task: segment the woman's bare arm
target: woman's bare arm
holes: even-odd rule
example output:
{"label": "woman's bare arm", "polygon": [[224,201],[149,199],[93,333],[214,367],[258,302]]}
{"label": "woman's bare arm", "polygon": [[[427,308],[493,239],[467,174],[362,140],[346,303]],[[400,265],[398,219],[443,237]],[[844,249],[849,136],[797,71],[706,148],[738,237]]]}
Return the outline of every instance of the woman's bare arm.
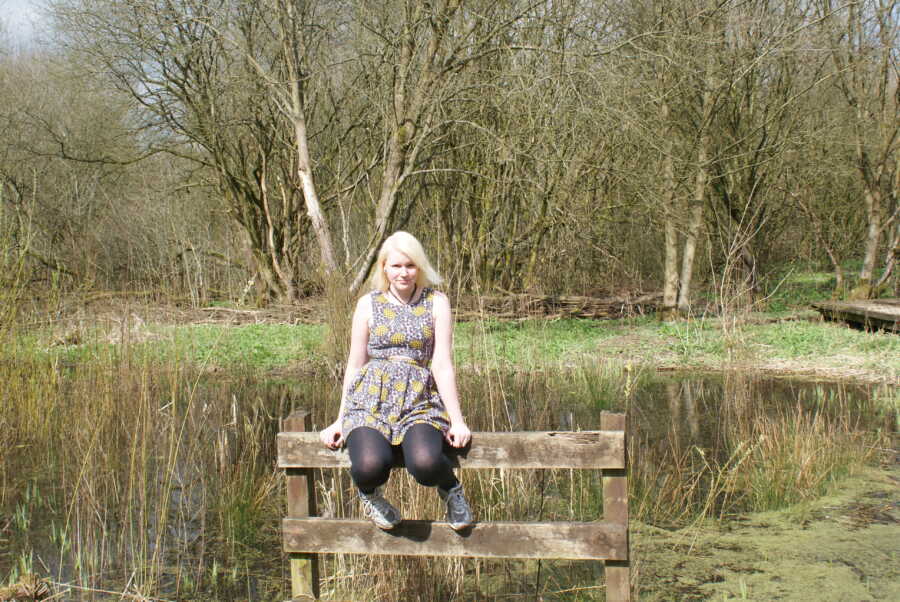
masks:
{"label": "woman's bare arm", "polygon": [[465,422],[461,409],[459,399],[452,354],[452,337],[453,319],[449,300],[443,293],[435,292],[433,305],[434,327],[435,340],[432,361],[432,371],[438,391],[450,418],[450,427],[446,436],[451,445],[455,447],[464,447],[470,440],[471,434]]}

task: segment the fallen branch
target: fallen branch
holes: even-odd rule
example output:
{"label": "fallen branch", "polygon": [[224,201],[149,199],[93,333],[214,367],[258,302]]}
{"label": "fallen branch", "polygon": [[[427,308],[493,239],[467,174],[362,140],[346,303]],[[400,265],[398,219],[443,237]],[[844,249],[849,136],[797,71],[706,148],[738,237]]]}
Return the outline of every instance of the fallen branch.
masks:
{"label": "fallen branch", "polygon": [[582,296],[563,296],[535,295],[520,293],[512,293],[501,296],[474,297],[462,300],[456,318],[465,321],[489,316],[498,319],[547,318],[572,318],[611,319],[634,315],[641,315],[655,311],[662,298],[662,293],[652,293],[633,296],[617,296],[601,298]]}

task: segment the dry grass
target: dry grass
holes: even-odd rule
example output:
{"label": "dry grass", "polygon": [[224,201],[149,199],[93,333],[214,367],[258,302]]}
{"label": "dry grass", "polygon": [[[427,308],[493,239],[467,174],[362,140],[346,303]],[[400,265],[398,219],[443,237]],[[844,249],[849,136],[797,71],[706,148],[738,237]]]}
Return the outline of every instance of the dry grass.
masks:
{"label": "dry grass", "polygon": [[[259,399],[234,393],[247,383],[202,384],[196,373],[174,367],[164,370],[112,357],[68,369],[50,360],[12,361],[0,363],[0,376],[6,384],[0,399],[4,454],[0,459],[0,508],[16,507],[25,491],[38,491],[45,502],[28,504],[30,528],[13,530],[11,550],[31,550],[42,558],[57,558],[49,565],[24,567],[49,571],[56,581],[91,590],[118,588],[120,594],[144,597],[210,588],[212,559],[222,571],[248,564],[267,535],[262,518],[277,510],[280,476],[272,466],[272,444],[277,428],[277,416]],[[7,565],[8,559],[0,556],[0,566]]]}
{"label": "dry grass", "polygon": [[[743,375],[732,373],[725,380],[725,396],[719,408],[720,416],[711,439],[717,443],[712,447],[702,447],[694,443],[700,428],[696,415],[687,415],[673,421],[664,441],[650,441],[642,432],[631,438],[631,483],[632,516],[641,521],[664,526],[682,526],[689,522],[710,518],[721,519],[737,513],[777,509],[824,495],[833,484],[878,460],[882,450],[890,446],[889,433],[870,425],[879,423],[878,416],[896,411],[889,405],[874,399],[861,408],[841,399],[832,399],[823,391],[812,406],[799,403],[785,405],[774,400],[761,400],[751,391],[752,381]],[[670,406],[684,412],[677,397]],[[694,433],[684,433],[683,421]]]}
{"label": "dry grass", "polygon": [[[282,599],[286,594],[280,570],[278,519],[283,513],[282,477],[274,467],[274,439],[279,419],[300,405],[311,409],[317,427],[333,418],[338,383],[334,375],[321,375],[298,384],[264,383],[238,373],[210,380],[198,367],[140,360],[124,346],[75,365],[8,354],[0,363],[0,511],[11,519],[0,554],[0,568],[8,578],[34,570],[89,599],[106,590],[126,598],[187,597],[206,599]],[[468,419],[474,430],[596,429],[599,410],[631,405],[632,517],[651,524],[681,524],[806,500],[873,458],[882,438],[855,423],[853,416],[872,412],[824,398],[818,407],[778,405],[759,401],[744,378],[727,380],[711,445],[693,443],[705,428],[699,418],[711,410],[687,399],[684,387],[664,389],[667,401],[649,411],[638,397],[648,375],[627,366],[594,364],[572,368],[525,372],[492,367],[460,374],[461,395],[470,401]],[[546,599],[602,599],[597,563],[414,559],[335,556],[325,560],[323,586],[330,597],[393,600],[499,599],[542,596]],[[461,477],[481,520],[592,520],[601,510],[598,474],[587,471],[495,471],[466,471]],[[387,490],[409,518],[440,518],[442,512],[437,496],[398,472]],[[318,483],[322,511],[335,516],[358,516],[359,510],[346,471],[323,472]],[[662,431],[646,421],[666,407]]]}

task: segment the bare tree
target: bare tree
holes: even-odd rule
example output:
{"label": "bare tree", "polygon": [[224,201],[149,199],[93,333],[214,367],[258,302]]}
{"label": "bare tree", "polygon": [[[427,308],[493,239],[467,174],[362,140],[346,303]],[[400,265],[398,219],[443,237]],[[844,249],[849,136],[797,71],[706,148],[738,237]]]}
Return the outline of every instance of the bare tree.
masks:
{"label": "bare tree", "polygon": [[[632,44],[646,59],[654,92],[657,126],[663,133],[663,139],[657,149],[660,154],[662,185],[659,189],[664,235],[663,307],[659,317],[666,319],[689,312],[696,253],[702,227],[711,169],[714,159],[711,138],[712,123],[723,82],[718,76],[717,54],[721,50],[724,33],[721,13],[717,1],[704,0],[676,4],[649,2],[643,14],[644,35],[636,37]],[[684,162],[688,152],[696,158],[690,162]],[[679,237],[683,242],[679,267]],[[675,166],[676,156],[680,157],[681,166]]]}
{"label": "bare tree", "polygon": [[240,48],[265,48],[267,61],[284,66],[283,48],[265,37],[267,23],[257,5],[226,0],[181,2],[142,0],[126,3],[103,0],[59,0],[51,5],[64,47],[82,57],[85,65],[95,67],[98,76],[130,96],[139,107],[141,137],[149,147],[194,161],[219,189],[231,215],[244,230],[252,266],[269,295],[289,302],[310,289],[309,274],[303,275],[304,259],[311,219],[296,209],[303,204],[291,127],[253,63],[253,56],[235,47],[234,40],[240,40]]}
{"label": "bare tree", "polygon": [[896,17],[900,6],[894,0],[870,0],[837,6],[830,0],[822,0],[816,4],[825,25],[828,46],[834,67],[834,80],[847,104],[852,135],[853,159],[861,181],[863,206],[867,221],[863,258],[858,284],[850,296],[865,298],[877,295],[874,276],[881,238],[897,217],[896,211],[890,212],[891,200],[897,197],[895,172],[898,168],[898,154],[900,150],[900,99],[896,50],[900,42],[900,26]]}
{"label": "bare tree", "polygon": [[455,124],[441,115],[445,106],[453,102],[459,90],[460,73],[481,60],[503,49],[503,33],[530,11],[529,3],[513,2],[505,3],[453,0],[425,3],[409,0],[397,0],[375,10],[369,5],[361,6],[356,16],[363,29],[370,32],[368,39],[375,43],[375,51],[361,54],[375,58],[370,68],[380,70],[382,64],[389,68],[390,97],[383,107],[385,139],[383,150],[384,163],[374,207],[374,221],[366,251],[351,285],[352,290],[358,290],[364,281],[374,260],[377,247],[390,228],[401,188],[410,177],[420,172],[420,159]]}

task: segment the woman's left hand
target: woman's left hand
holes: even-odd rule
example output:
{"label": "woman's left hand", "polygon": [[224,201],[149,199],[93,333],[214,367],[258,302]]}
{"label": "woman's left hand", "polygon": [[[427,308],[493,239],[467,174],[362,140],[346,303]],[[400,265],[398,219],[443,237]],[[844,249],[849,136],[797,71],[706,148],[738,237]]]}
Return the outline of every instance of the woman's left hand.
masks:
{"label": "woman's left hand", "polygon": [[452,447],[459,448],[465,447],[471,440],[471,432],[468,427],[464,422],[452,424],[445,434],[445,438]]}

